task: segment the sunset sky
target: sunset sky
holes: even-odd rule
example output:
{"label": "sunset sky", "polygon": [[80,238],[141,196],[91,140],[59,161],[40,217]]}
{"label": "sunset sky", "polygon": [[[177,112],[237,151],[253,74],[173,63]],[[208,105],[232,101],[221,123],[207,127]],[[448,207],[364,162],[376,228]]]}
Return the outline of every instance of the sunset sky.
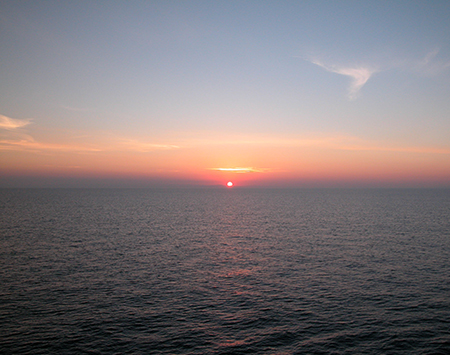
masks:
{"label": "sunset sky", "polygon": [[311,187],[450,187],[450,1],[79,1],[0,1],[0,187],[99,187],[222,186],[230,179],[237,186]]}

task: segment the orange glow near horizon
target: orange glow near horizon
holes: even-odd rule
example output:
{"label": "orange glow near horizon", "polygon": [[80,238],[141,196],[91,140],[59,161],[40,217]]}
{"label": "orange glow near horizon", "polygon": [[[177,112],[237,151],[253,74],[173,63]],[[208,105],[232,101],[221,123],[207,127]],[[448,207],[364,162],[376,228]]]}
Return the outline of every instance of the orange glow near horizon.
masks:
{"label": "orange glow near horizon", "polygon": [[[349,185],[382,185],[393,184],[409,186],[441,185],[450,187],[450,150],[422,147],[398,149],[394,144],[383,146],[349,137],[332,136],[328,138],[290,139],[283,141],[280,137],[256,138],[233,142],[232,137],[218,138],[207,142],[187,139],[160,141],[154,144],[149,141],[130,140],[98,134],[102,138],[95,141],[68,137],[64,143],[43,135],[33,141],[30,137],[26,142],[19,140],[14,144],[0,140],[1,162],[0,182],[9,179],[14,185],[14,177],[28,177],[72,179],[87,179],[98,180],[100,186],[102,179],[130,181],[130,186],[135,181],[164,184],[165,182],[183,185],[223,185],[225,180],[241,186],[284,186]],[[358,140],[358,146],[348,144]]]}
{"label": "orange glow near horizon", "polygon": [[228,186],[226,187],[233,187],[234,183],[233,185],[233,182],[229,181],[229,183],[228,181],[226,185]]}

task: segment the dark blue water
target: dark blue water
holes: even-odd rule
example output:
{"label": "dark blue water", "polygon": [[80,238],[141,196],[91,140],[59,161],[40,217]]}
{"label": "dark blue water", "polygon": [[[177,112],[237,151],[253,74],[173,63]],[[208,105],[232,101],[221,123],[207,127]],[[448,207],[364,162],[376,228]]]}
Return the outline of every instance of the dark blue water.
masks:
{"label": "dark blue water", "polygon": [[178,190],[0,189],[0,352],[8,354],[450,354],[450,190],[250,190],[234,188],[230,190],[214,189]]}

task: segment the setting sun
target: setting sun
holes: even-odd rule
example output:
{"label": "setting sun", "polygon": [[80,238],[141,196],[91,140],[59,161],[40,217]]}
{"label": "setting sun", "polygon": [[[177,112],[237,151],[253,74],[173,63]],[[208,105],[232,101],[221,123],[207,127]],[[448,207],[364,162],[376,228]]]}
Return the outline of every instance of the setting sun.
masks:
{"label": "setting sun", "polygon": [[233,182],[229,181],[229,183],[228,181],[226,185],[228,186],[226,187],[233,187],[234,183],[233,185]]}

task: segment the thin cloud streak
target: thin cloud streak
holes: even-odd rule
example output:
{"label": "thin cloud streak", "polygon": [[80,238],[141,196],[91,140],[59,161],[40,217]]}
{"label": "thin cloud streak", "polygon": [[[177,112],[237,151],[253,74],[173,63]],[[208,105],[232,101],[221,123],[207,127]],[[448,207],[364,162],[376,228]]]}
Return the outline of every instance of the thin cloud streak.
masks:
{"label": "thin cloud streak", "polygon": [[80,112],[87,112],[94,111],[94,109],[88,108],[80,108],[68,106],[61,105],[60,107],[64,109],[69,111]]}
{"label": "thin cloud streak", "polygon": [[27,140],[20,140],[16,141],[12,140],[0,140],[0,150],[10,150],[33,151],[43,151],[66,152],[98,152],[102,151],[101,149],[84,146],[79,146],[49,143],[45,143]]}
{"label": "thin cloud streak", "polygon": [[49,142],[37,141],[31,136],[22,134],[12,138],[10,133],[7,137],[3,137],[0,141],[0,150],[7,151],[13,151],[11,150],[21,151],[40,152],[38,151],[68,152],[118,152],[122,151],[142,153],[150,152],[158,150],[164,150],[177,149],[181,147],[175,145],[154,143],[142,142],[134,139],[114,138],[110,139],[99,136],[96,137],[96,142],[89,142],[74,144],[65,144]]}
{"label": "thin cloud streak", "polygon": [[[191,142],[185,141],[185,146],[229,146],[266,147],[279,148],[284,147],[294,149],[303,149],[336,150],[369,151],[386,151],[410,153],[443,154],[450,154],[450,148],[445,147],[427,146],[397,146],[393,144],[385,143],[379,141],[369,140],[359,137],[338,133],[326,135],[327,134],[315,134],[311,133],[310,135],[285,137],[277,136],[259,136],[217,137],[205,140],[198,140],[194,138]],[[233,167],[225,169],[247,169],[245,168]],[[220,168],[211,168],[215,170]]]}
{"label": "thin cloud streak", "polygon": [[269,172],[272,170],[268,168],[264,168],[244,167],[235,167],[233,168],[210,168],[207,170],[212,170],[224,172],[244,173],[260,173]]}
{"label": "thin cloud streak", "polygon": [[312,63],[317,65],[321,67],[330,72],[336,73],[342,75],[348,76],[352,78],[352,81],[349,88],[348,97],[352,100],[356,98],[360,90],[366,83],[374,73],[378,71],[377,69],[366,67],[341,67],[333,65],[330,66],[326,65],[319,61],[313,59]]}
{"label": "thin cloud streak", "polygon": [[149,152],[157,150],[168,150],[177,149],[181,148],[177,145],[169,144],[160,144],[144,142],[132,139],[123,139],[121,143],[127,150],[130,150],[140,152]]}
{"label": "thin cloud streak", "polygon": [[413,70],[422,74],[430,76],[434,76],[437,75],[450,67],[450,61],[445,61],[441,59],[437,58],[440,51],[440,49],[436,48],[425,55],[423,59],[417,62],[412,65]]}
{"label": "thin cloud streak", "polygon": [[[170,144],[163,142],[149,142],[136,139],[106,135],[100,133],[94,136],[82,136],[83,142],[72,141],[74,137],[69,137],[63,142],[52,142],[45,139],[36,140],[30,135],[26,135],[10,129],[0,139],[0,151],[22,151],[37,152],[41,151],[64,152],[90,152],[94,153],[107,152],[148,153],[157,151],[190,149],[195,147],[208,150],[218,146],[265,147],[280,148],[284,147],[296,150],[301,149],[370,151],[388,151],[408,153],[450,154],[450,149],[446,147],[420,146],[397,146],[374,141],[366,140],[362,138],[338,133],[326,135],[322,134],[311,134],[300,136],[283,137],[279,136],[218,136],[208,139],[192,137],[185,139],[176,139],[183,145]],[[209,168],[210,170],[234,172],[238,173],[267,172],[269,168],[245,167],[219,167]],[[23,121],[21,127],[25,126]],[[77,135],[77,140],[81,138]]]}
{"label": "thin cloud streak", "polygon": [[210,136],[210,139],[191,137],[190,139],[184,140],[184,146],[255,146],[286,147],[290,146],[295,147],[330,147],[330,145],[339,143],[339,142],[351,140],[353,138],[346,135],[338,134],[332,134],[328,135],[324,134],[312,134],[301,136],[289,136],[287,137],[271,135],[243,135],[231,136],[215,135],[211,132],[202,133],[203,136]]}
{"label": "thin cloud streak", "polygon": [[337,149],[343,150],[358,151],[384,151],[409,153],[432,154],[450,154],[450,149],[430,147],[403,147],[381,146],[375,146],[367,145],[369,146],[357,145],[352,146],[343,146]]}
{"label": "thin cloud streak", "polygon": [[28,125],[31,123],[31,119],[16,119],[12,118],[2,115],[0,115],[0,128],[2,128],[8,130],[14,130]]}

